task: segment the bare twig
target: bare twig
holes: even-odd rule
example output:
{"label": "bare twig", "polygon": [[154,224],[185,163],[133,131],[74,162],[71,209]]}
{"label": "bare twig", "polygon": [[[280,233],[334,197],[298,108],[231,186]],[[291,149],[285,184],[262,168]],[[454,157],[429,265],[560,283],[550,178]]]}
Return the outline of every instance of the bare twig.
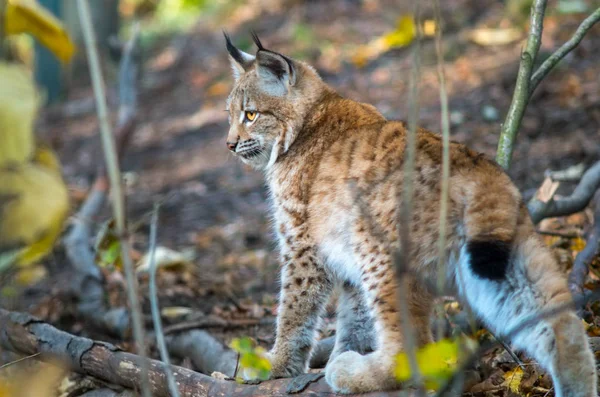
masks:
{"label": "bare twig", "polygon": [[42,353],[33,353],[35,354],[28,355],[24,357],[18,359],[7,363],[0,366],[0,370],[4,369],[13,365],[15,365],[19,363],[36,357],[40,355]]}
{"label": "bare twig", "polygon": [[513,153],[516,136],[529,100],[530,86],[530,79],[541,42],[541,36],[543,28],[543,21],[547,0],[534,0],[531,7],[530,30],[527,41],[526,47],[522,54],[515,88],[511,104],[504,123],[502,126],[500,138],[497,151],[496,160],[504,169],[508,169]]}
{"label": "bare twig", "polygon": [[[446,259],[446,242],[447,222],[449,183],[450,175],[450,155],[449,151],[450,139],[450,127],[448,109],[448,99],[446,87],[444,68],[444,58],[442,46],[441,17],[439,2],[438,0],[434,0],[434,11],[436,23],[436,29],[435,40],[437,60],[437,73],[438,73],[441,114],[441,124],[443,149],[442,156],[442,173],[440,203],[439,231],[438,242],[438,277],[437,284],[438,294],[442,296],[446,281],[445,261]],[[438,339],[442,337],[443,328],[436,330]],[[443,302],[439,309],[440,316],[443,316]]]}
{"label": "bare twig", "polygon": [[[111,187],[113,209],[117,233],[121,240],[121,255],[125,271],[128,298],[132,315],[133,332],[139,354],[143,359],[146,355],[144,344],[144,330],[142,321],[141,310],[137,297],[138,289],[132,262],[129,252],[129,245],[125,221],[125,210],[124,199],[121,184],[121,178],[114,138],[111,132],[104,88],[104,83],[96,47],[96,41],[87,0],[78,0],[78,8],[89,64],[91,77],[98,115],[106,165]],[[142,382],[141,388],[143,397],[150,397],[148,382]],[[147,378],[147,372],[142,370],[142,379]]]}
{"label": "bare twig", "polygon": [[172,397],[179,397],[179,395],[173,374],[167,369],[170,364],[169,354],[166,345],[162,325],[158,301],[156,281],[156,273],[157,273],[155,257],[157,238],[157,229],[159,209],[159,205],[155,204],[152,216],[150,231],[150,263],[149,294],[153,324],[157,342],[157,345],[162,362],[165,363],[165,371],[167,375],[167,381]]}
{"label": "bare twig", "polygon": [[553,198],[544,203],[535,197],[528,203],[528,209],[534,223],[538,223],[545,218],[568,215],[582,210],[588,205],[594,194],[600,187],[600,160],[586,171],[571,196],[558,199]]}
{"label": "bare twig", "polygon": [[195,329],[218,328],[227,330],[251,327],[253,326],[268,325],[276,324],[274,318],[270,317],[258,319],[251,318],[247,319],[234,319],[228,320],[215,316],[208,316],[203,318],[179,323],[168,326],[164,328],[164,334],[172,334]]}
{"label": "bare twig", "polygon": [[584,292],[584,285],[585,279],[589,271],[589,265],[598,252],[600,243],[600,194],[597,194],[595,202],[594,223],[592,230],[591,230],[587,239],[585,248],[577,254],[570,274],[569,275],[569,288],[574,296],[583,296]]}
{"label": "bare twig", "polygon": [[566,55],[579,45],[585,35],[600,19],[600,8],[598,8],[581,23],[572,37],[555,52],[544,61],[531,78],[528,95],[531,96],[534,91],[542,80]]}

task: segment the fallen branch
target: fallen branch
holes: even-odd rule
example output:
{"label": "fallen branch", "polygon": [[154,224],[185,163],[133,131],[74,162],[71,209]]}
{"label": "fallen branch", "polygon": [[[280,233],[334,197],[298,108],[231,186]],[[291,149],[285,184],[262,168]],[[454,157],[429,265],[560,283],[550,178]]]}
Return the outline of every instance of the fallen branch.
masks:
{"label": "fallen branch", "polygon": [[90,247],[91,231],[91,222],[93,218],[101,209],[108,193],[108,184],[105,176],[100,175],[95,182],[86,200],[77,214],[73,217],[72,226],[64,241],[66,254],[74,270],[74,282],[72,288],[78,299],[77,309],[84,319],[94,327],[106,331],[112,335],[123,338],[130,330],[129,315],[125,307],[109,309],[106,304],[104,286],[104,279],[95,261],[95,255]]}
{"label": "fallen branch", "polygon": [[[40,353],[40,359],[59,359],[71,370],[114,384],[134,390],[140,390],[142,383],[142,369],[145,365],[148,369],[149,387],[153,397],[169,397],[164,364],[156,360],[144,359],[137,355],[122,351],[110,344],[72,335],[62,331],[25,313],[10,312],[0,308],[0,324],[4,325],[0,331],[0,347],[25,355]],[[175,376],[180,395],[184,397],[234,396],[281,396],[286,394],[286,390],[294,379],[280,379],[263,382],[259,384],[240,384],[236,382],[219,380],[178,366],[171,365],[166,368]],[[317,382],[311,383],[298,395],[329,396],[333,394],[323,378]],[[368,397],[413,396],[412,392],[378,392],[363,394]]]}
{"label": "fallen branch", "polygon": [[563,216],[581,211],[586,208],[593,197],[595,192],[600,188],[600,160],[585,172],[578,185],[570,196],[558,199],[552,198],[545,203],[534,196],[528,203],[528,209],[534,223],[538,223],[545,218]]}
{"label": "fallen branch", "polygon": [[586,240],[586,245],[584,249],[577,254],[568,281],[569,288],[575,297],[581,297],[585,294],[584,285],[585,279],[589,272],[589,266],[599,250],[600,240],[600,194],[598,194],[595,201],[594,224]]}

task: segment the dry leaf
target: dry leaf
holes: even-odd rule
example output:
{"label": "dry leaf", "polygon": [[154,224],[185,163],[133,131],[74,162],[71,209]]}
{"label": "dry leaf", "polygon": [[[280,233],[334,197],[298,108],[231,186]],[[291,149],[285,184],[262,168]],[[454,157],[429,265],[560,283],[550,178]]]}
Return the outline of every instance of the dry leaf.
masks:
{"label": "dry leaf", "polygon": [[479,28],[470,32],[469,37],[475,43],[483,46],[504,45],[518,41],[522,37],[522,33],[519,29],[513,28],[497,29],[483,28]]}
{"label": "dry leaf", "polygon": [[546,177],[543,183],[540,187],[536,193],[536,199],[544,203],[549,202],[554,196],[560,184],[561,183],[553,181],[550,177]]}
{"label": "dry leaf", "polygon": [[[190,266],[192,260],[196,257],[193,251],[181,252],[160,246],[155,249],[155,261],[157,269],[160,268],[167,268],[171,269],[178,268],[186,268]],[[136,270],[138,273],[147,272],[150,270],[150,254],[148,251],[142,258],[138,264]]]}
{"label": "dry leaf", "polygon": [[161,316],[165,318],[172,319],[176,319],[190,314],[194,311],[191,308],[187,307],[179,307],[176,306],[172,307],[166,307],[161,310]]}
{"label": "dry leaf", "polygon": [[520,387],[523,376],[523,371],[521,367],[517,366],[516,368],[505,373],[504,377],[505,381],[503,385],[513,392],[519,394],[521,387]]}

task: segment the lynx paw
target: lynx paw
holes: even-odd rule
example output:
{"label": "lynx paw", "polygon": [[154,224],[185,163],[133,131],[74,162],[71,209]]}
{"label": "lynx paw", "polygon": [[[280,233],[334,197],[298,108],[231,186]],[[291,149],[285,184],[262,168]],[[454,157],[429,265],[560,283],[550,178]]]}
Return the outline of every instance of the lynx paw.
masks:
{"label": "lynx paw", "polygon": [[328,364],[325,370],[325,377],[328,384],[335,392],[347,394],[354,393],[362,393],[371,391],[392,389],[396,386],[396,382],[393,376],[393,360],[375,352],[363,356],[356,352],[352,351],[348,351],[341,354]]}
{"label": "lynx paw", "polygon": [[293,360],[295,359],[288,360],[280,358],[275,352],[270,352],[266,354],[271,363],[271,373],[270,377],[271,379],[295,377],[304,373],[306,364],[298,360]]}

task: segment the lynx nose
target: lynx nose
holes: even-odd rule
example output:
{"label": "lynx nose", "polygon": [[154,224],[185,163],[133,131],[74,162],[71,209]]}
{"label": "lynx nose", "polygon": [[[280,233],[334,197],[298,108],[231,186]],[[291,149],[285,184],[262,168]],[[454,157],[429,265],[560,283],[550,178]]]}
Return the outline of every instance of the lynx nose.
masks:
{"label": "lynx nose", "polygon": [[235,151],[235,150],[237,146],[237,142],[228,142],[226,143],[229,150],[234,151]]}

